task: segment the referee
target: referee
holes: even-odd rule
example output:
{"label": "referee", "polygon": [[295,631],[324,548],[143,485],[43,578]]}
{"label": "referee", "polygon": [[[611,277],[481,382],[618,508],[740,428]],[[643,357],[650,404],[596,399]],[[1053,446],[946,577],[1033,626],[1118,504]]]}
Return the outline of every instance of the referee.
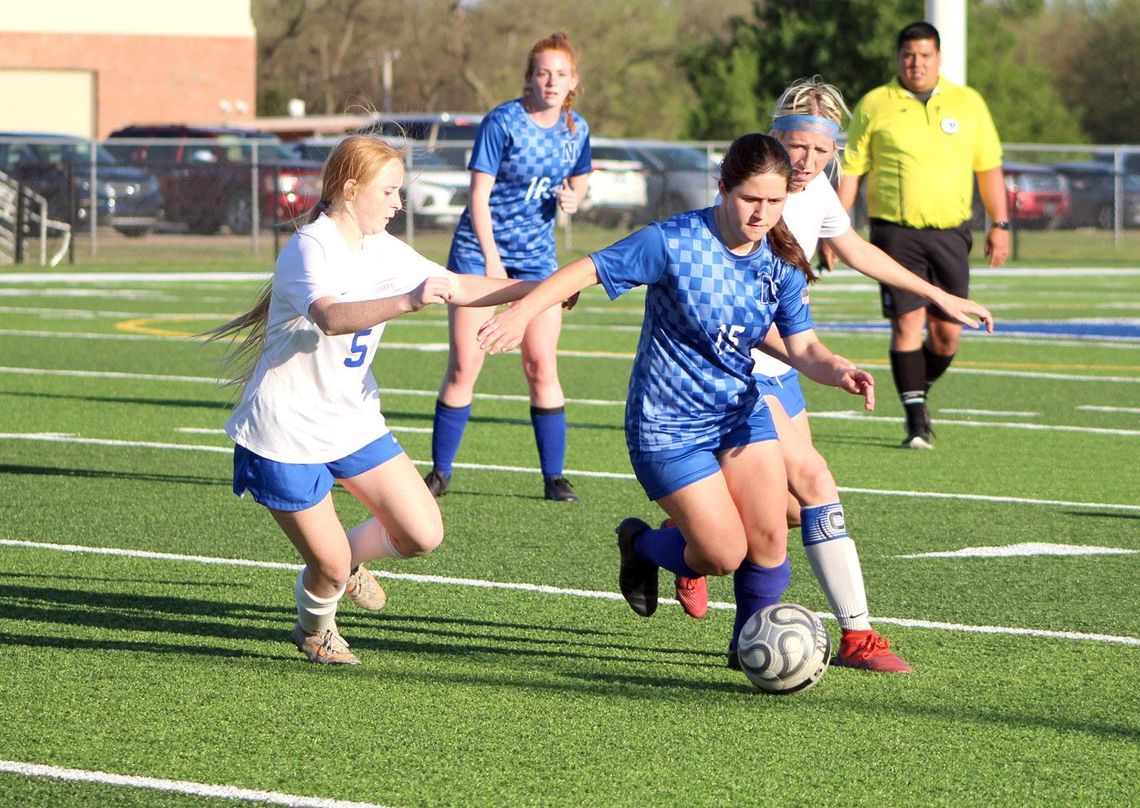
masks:
{"label": "referee", "polygon": [[[941,60],[939,32],[926,22],[915,22],[902,29],[897,38],[898,77],[866,94],[854,108],[843,158],[839,198],[849,211],[856,198],[864,174],[870,219],[870,241],[915,274],[952,294],[968,298],[973,188],[974,175],[991,222],[984,247],[990,266],[1000,266],[1008,259],[1010,237],[1000,141],[986,104],[978,92],[939,77]],[[932,385],[947,370],[957,350],[962,324],[915,294],[881,284],[882,314],[891,320],[890,362],[894,381],[906,413],[906,449],[933,449],[927,396]]]}

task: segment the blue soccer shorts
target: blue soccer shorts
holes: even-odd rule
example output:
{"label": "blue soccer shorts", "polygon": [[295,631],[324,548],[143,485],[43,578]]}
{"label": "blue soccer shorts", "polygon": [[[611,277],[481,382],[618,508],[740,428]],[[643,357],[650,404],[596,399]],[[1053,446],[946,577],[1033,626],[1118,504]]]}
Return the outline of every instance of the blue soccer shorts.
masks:
{"label": "blue soccer shorts", "polygon": [[736,447],[777,439],[777,435],[770,411],[766,405],[758,405],[746,420],[728,432],[717,437],[688,447],[657,451],[629,451],[635,475],[650,500],[655,501],[720,471],[719,453]]}
{"label": "blue soccer shorts", "polygon": [[247,490],[256,502],[270,509],[291,512],[304,510],[319,504],[332,489],[336,480],[354,477],[382,464],[404,451],[390,432],[346,457],[326,463],[284,463],[265,458],[239,445],[235,445],[233,487],[234,494],[241,497]]}

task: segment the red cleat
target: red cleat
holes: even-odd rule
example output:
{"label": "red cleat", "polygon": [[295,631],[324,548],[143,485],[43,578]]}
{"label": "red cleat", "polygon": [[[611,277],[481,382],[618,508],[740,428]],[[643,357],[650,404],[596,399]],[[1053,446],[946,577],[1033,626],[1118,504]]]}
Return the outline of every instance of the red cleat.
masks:
{"label": "red cleat", "polygon": [[676,597],[686,614],[696,619],[702,619],[708,612],[708,599],[707,582],[705,577],[689,578],[677,574],[675,581],[675,587]]}
{"label": "red cleat", "polygon": [[873,630],[859,631],[844,629],[838,654],[832,661],[833,665],[877,672],[898,673],[908,673],[914,669],[900,657],[890,651],[890,641]]}
{"label": "red cleat", "polygon": [[[675,589],[676,597],[686,614],[696,619],[702,619],[708,612],[708,594],[706,576],[690,578],[676,574],[675,581]],[[661,524],[659,528],[663,529],[676,526],[675,520],[667,517]]]}

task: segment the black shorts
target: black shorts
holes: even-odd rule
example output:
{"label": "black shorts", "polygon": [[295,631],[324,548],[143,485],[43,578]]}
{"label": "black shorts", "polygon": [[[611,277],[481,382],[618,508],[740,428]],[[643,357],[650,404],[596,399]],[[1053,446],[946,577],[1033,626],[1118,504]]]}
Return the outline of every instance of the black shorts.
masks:
{"label": "black shorts", "polygon": [[[870,223],[870,242],[917,276],[948,293],[967,298],[969,290],[969,255],[972,245],[972,236],[967,223],[952,229],[921,229],[907,227],[879,219],[872,219]],[[928,306],[928,314],[942,320],[952,320],[947,315],[918,295],[889,286],[880,284],[881,303],[883,316],[891,319]]]}

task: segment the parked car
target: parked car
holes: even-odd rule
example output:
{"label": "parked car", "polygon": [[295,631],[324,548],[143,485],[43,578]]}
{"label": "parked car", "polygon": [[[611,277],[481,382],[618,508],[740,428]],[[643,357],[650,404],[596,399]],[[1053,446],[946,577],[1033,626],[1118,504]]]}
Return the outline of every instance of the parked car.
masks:
{"label": "parked car", "polygon": [[[591,191],[587,199],[620,210],[631,209],[634,224],[666,218],[678,212],[706,207],[712,204],[717,195],[716,162],[701,148],[658,141],[614,140],[591,137],[591,149],[595,172],[590,181]],[[636,177],[639,173],[645,184],[645,201],[638,211],[632,204],[641,197],[641,182]],[[618,172],[612,177],[606,175],[608,171]]]}
{"label": "parked car", "polygon": [[[1115,174],[1111,163],[1091,161],[1055,164],[1053,168],[1065,177],[1069,185],[1071,205],[1068,212],[1059,225],[1065,227],[1092,226],[1103,229],[1113,229],[1115,222]],[[1140,175],[1128,175],[1123,178],[1123,212],[1122,219],[1124,227],[1140,227]]]}
{"label": "parked car", "polygon": [[648,202],[648,220],[662,219],[683,211],[707,207],[713,204],[717,194],[717,164],[704,149],[692,146],[648,141],[628,141],[635,157],[645,165]]}
{"label": "parked car", "polygon": [[414,214],[415,226],[438,227],[454,227],[468,202],[470,185],[470,173],[466,168],[466,149],[439,149],[432,151],[413,149],[411,163],[405,170],[405,204]]}
{"label": "parked car", "polygon": [[591,138],[591,156],[593,170],[589,180],[588,194],[579,207],[580,215],[586,220],[612,227],[628,227],[634,222],[641,222],[647,218],[648,188],[645,167],[628,146],[619,141],[611,141],[600,138]]}
{"label": "parked car", "polygon": [[[411,157],[405,159],[404,205],[413,209],[415,226],[420,227],[450,227],[456,224],[467,203],[471,176],[465,165],[469,149],[440,146],[432,150],[419,142],[396,138],[384,138]],[[315,136],[288,144],[296,157],[303,159],[323,163],[334,148],[345,136]],[[405,215],[402,211],[389,226],[391,232],[398,233],[406,229]]]}
{"label": "parked car", "polygon": [[[120,165],[111,153],[91,141],[64,135],[20,133],[1,133],[0,138],[0,170],[29,187],[47,200],[50,216],[61,221],[73,220],[77,230],[90,221],[94,198],[95,221],[100,225],[109,225],[126,236],[137,237],[149,233],[163,217],[163,197],[159,183],[153,174],[137,167]],[[93,147],[95,171],[94,193],[91,173]]]}
{"label": "parked car", "polygon": [[[1070,205],[1070,197],[1067,180],[1053,168],[1045,165],[1009,162],[1003,164],[1004,182],[1006,190],[1009,217],[1014,226],[1027,229],[1050,229],[1056,227],[1067,215]],[[985,212],[979,196],[975,190],[973,229],[980,229],[984,226]]]}
{"label": "parked car", "polygon": [[213,234],[224,225],[234,234],[250,233],[253,225],[253,205],[256,198],[261,226],[276,226],[299,219],[319,201],[321,164],[298,159],[275,135],[251,130],[220,127],[195,127],[179,125],[136,125],[113,131],[105,145],[122,161],[144,167],[156,175],[163,189],[167,221],[185,223],[193,233]]}
{"label": "parked car", "polygon": [[386,114],[377,114],[373,122],[359,129],[360,132],[423,142],[430,148],[434,148],[440,141],[474,141],[478,126],[482,119],[482,115],[462,113],[443,113]]}

